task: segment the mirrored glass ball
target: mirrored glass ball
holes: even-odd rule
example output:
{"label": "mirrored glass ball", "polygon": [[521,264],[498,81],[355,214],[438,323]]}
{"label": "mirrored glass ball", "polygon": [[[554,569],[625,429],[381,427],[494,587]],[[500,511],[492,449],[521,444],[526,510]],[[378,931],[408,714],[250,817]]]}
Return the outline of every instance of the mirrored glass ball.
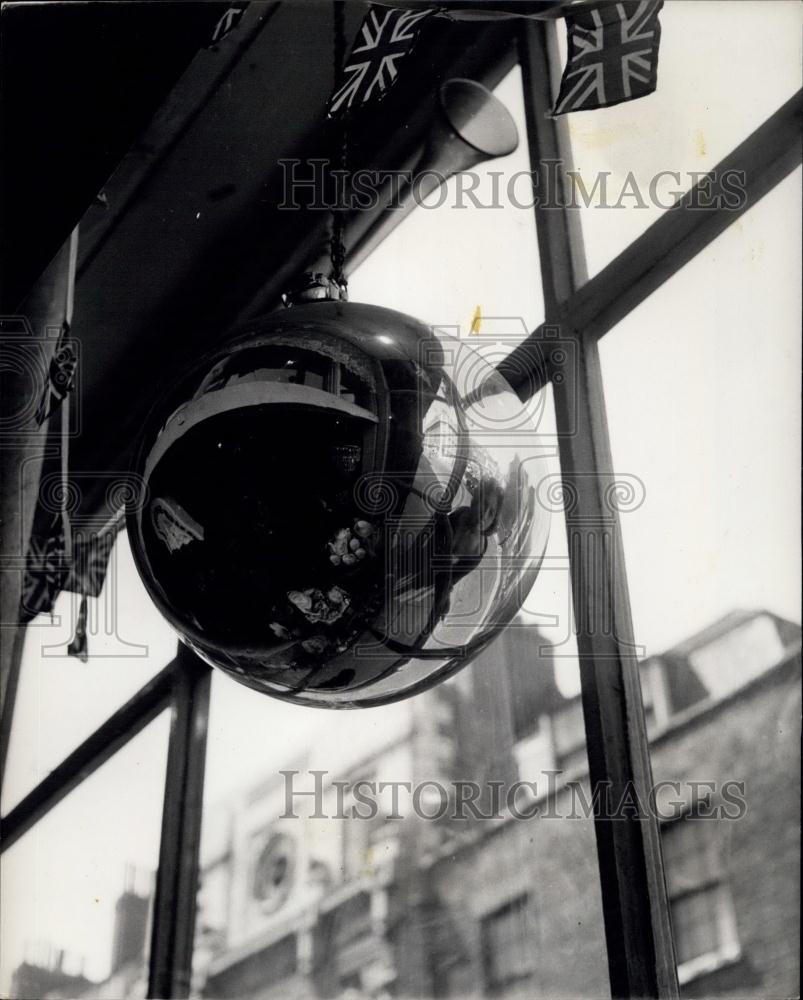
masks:
{"label": "mirrored glass ball", "polygon": [[467,342],[442,335],[403,314],[373,306],[339,302],[316,302],[288,308],[255,322],[200,361],[158,403],[144,429],[135,469],[140,487],[126,514],[136,562],[150,596],[184,641],[204,659],[255,690],[300,703],[342,708],[378,705],[420,692],[466,665],[519,610],[535,579],[547,542],[550,515],[536,503],[536,488],[548,471],[536,447],[535,426],[509,385]]}

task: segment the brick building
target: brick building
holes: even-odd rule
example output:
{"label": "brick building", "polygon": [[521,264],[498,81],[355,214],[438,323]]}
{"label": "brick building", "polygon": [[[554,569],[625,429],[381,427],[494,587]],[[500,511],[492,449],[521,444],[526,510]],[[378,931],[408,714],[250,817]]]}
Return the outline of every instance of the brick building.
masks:
{"label": "brick building", "polygon": [[[409,725],[366,759],[340,774],[313,779],[300,763],[289,787],[287,775],[276,775],[220,812],[219,850],[205,865],[196,942],[196,988],[203,996],[252,998],[367,997],[603,997],[609,993],[593,824],[587,814],[588,790],[580,697],[565,698],[555,683],[549,647],[543,647],[534,670],[532,630],[512,627],[473,666],[442,687],[409,703]],[[734,613],[641,667],[666,865],[680,981],[685,996],[785,997],[799,994],[799,833],[800,629],[766,612]],[[419,798],[392,800],[392,787],[377,796],[375,817],[344,819],[366,802],[367,781],[410,781]],[[469,777],[482,789],[467,810],[459,782]],[[320,797],[304,796],[316,779],[321,781]],[[495,810],[494,784],[503,789],[501,807]]]}

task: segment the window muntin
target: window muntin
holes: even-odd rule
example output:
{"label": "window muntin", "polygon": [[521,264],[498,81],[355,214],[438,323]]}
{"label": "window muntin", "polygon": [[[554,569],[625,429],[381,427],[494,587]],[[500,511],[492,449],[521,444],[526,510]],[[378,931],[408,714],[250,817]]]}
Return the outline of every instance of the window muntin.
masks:
{"label": "window muntin", "polygon": [[84,663],[66,653],[77,619],[80,595],[63,592],[58,598],[53,616],[40,615],[27,626],[4,781],[2,810],[5,815],[85,738],[175,656],[177,637],[147,596],[134,565],[125,531],[120,532],[112,550],[103,589],[98,598],[88,598],[88,661]]}
{"label": "window muntin", "polygon": [[47,988],[65,996],[121,996],[147,981],[147,959],[154,874],[158,865],[169,714],[161,714],[0,857],[3,948],[0,954],[0,992],[9,997],[12,975],[23,962],[32,967],[25,970],[29,991],[22,996],[44,996]]}

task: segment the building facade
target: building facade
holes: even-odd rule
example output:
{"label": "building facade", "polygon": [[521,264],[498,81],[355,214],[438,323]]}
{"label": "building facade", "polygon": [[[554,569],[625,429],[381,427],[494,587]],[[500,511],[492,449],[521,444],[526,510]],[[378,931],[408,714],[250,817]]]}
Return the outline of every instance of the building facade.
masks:
{"label": "building facade", "polygon": [[[533,660],[533,630],[512,627],[475,664],[450,682],[411,703],[409,729],[388,746],[343,774],[317,776],[299,766],[276,776],[228,807],[225,847],[205,868],[200,900],[196,986],[201,996],[270,998],[349,997],[602,997],[609,993],[580,699],[563,697],[555,683],[548,646]],[[684,996],[785,997],[799,993],[798,929],[799,803],[794,780],[799,764],[800,690],[800,628],[762,611],[731,615],[663,655],[642,662],[642,677],[656,787],[654,803],[604,803],[615,823],[618,810],[656,808],[661,825],[679,973]]]}
{"label": "building facade", "polygon": [[[795,791],[800,739],[800,628],[766,612],[734,613],[640,667],[655,783],[653,800],[590,798],[580,697],[566,697],[555,682],[552,651],[531,628],[511,626],[472,666],[439,688],[407,703],[406,722],[369,756],[334,774],[300,760],[207,815],[212,826],[198,902],[193,995],[261,1000],[436,998],[606,997],[609,992],[592,810],[604,810],[610,821],[655,809],[660,822],[681,990],[684,997],[785,998],[799,994],[799,799]],[[110,976],[101,983],[64,972],[60,951],[43,963],[26,961],[15,971],[14,997],[145,997],[150,900],[127,881],[117,905]]]}

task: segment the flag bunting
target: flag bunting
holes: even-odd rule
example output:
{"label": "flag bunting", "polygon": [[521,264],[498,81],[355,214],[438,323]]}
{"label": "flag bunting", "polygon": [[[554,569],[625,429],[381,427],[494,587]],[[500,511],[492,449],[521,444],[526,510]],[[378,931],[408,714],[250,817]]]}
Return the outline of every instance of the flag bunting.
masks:
{"label": "flag bunting", "polygon": [[62,402],[73,387],[78,361],[77,341],[70,337],[70,328],[68,323],[64,322],[59,336],[59,340],[50,362],[47,379],[35,417],[37,426],[41,426],[44,422]]}
{"label": "flag bunting", "polygon": [[411,53],[417,42],[424,22],[435,10],[412,11],[393,8],[372,7],[365,16],[336,88],[329,101],[328,114],[329,118],[343,116],[354,109],[374,104],[382,99],[397,79],[401,62]]}
{"label": "flag bunting", "polygon": [[553,115],[606,107],[648,95],[656,89],[660,25],[658,16],[664,0],[625,0],[625,2],[605,3],[566,17],[568,36],[568,57]]}
{"label": "flag bunting", "polygon": [[243,3],[230,6],[226,10],[215,25],[209,42],[206,47],[210,47],[218,43],[232,31],[237,27],[245,11],[247,4]]}

